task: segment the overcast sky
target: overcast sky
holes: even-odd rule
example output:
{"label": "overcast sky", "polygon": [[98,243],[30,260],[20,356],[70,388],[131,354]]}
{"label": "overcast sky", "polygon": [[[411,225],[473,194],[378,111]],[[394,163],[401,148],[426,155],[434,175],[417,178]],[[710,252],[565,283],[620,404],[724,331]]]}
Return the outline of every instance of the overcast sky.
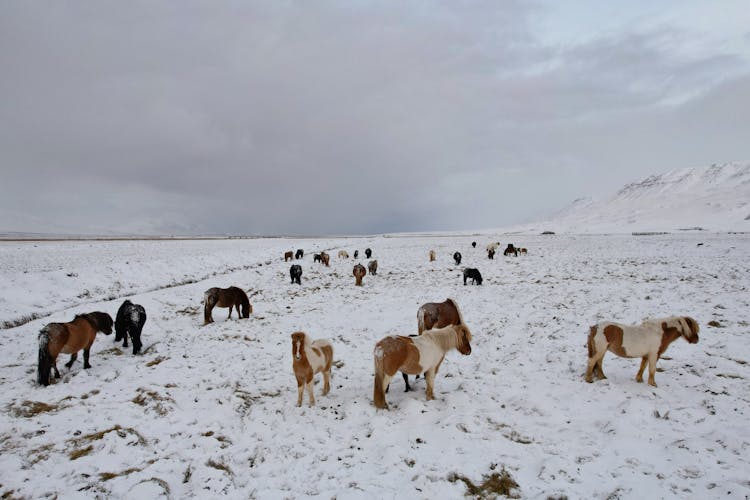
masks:
{"label": "overcast sky", "polygon": [[368,234],[388,232],[493,228],[531,221],[561,208],[576,197],[607,195],[626,182],[671,169],[750,159],[750,11],[746,1],[625,1],[617,10],[601,0],[566,2],[298,1],[49,2],[4,0],[0,6],[0,231],[101,233]]}

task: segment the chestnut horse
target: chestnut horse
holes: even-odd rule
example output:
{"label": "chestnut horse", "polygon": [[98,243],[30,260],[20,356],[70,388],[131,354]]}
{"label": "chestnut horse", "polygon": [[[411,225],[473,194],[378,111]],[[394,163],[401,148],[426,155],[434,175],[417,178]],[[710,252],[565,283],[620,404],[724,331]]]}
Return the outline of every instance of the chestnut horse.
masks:
{"label": "chestnut horse", "polygon": [[388,405],[385,398],[385,391],[393,376],[399,371],[405,374],[425,374],[427,400],[434,400],[434,379],[447,352],[457,348],[462,355],[469,355],[471,351],[471,333],[465,325],[461,324],[428,331],[419,336],[413,338],[393,335],[381,339],[376,345],[374,351],[374,366],[375,370],[373,396],[374,403],[377,408],[388,409]]}
{"label": "chestnut horse", "polygon": [[590,384],[593,380],[592,375],[596,372],[598,378],[606,378],[603,372],[602,365],[603,358],[607,351],[611,351],[619,356],[632,358],[641,357],[641,364],[635,379],[639,383],[643,381],[643,373],[647,363],[649,367],[648,385],[656,387],[654,377],[656,370],[656,362],[674,340],[683,337],[691,344],[697,343],[699,339],[698,335],[699,327],[696,321],[689,316],[646,320],[637,326],[624,325],[612,322],[601,322],[591,327],[588,338],[588,364],[585,378]]}
{"label": "chestnut horse", "polygon": [[77,358],[77,352],[83,348],[84,369],[92,368],[89,362],[90,349],[95,339],[96,334],[99,330],[109,336],[112,332],[113,320],[109,314],[101,312],[94,312],[85,314],[76,315],[72,321],[67,323],[51,323],[42,328],[38,336],[39,349],[38,354],[38,365],[37,380],[40,385],[49,386],[50,370],[54,369],[55,378],[59,378],[60,374],[56,365],[57,358],[60,353],[71,354],[71,359],[64,365],[69,369]]}
{"label": "chestnut horse", "polygon": [[284,255],[284,261],[286,262],[289,260],[293,260],[294,256],[294,252],[292,251],[286,251]]}
{"label": "chestnut horse", "polygon": [[325,252],[321,252],[320,255],[321,263],[325,265],[327,267],[329,267],[330,256]]}
{"label": "chestnut horse", "polygon": [[321,339],[313,341],[303,332],[296,332],[291,335],[292,340],[293,370],[297,381],[298,395],[297,406],[302,406],[304,387],[308,390],[310,407],[314,406],[315,402],[313,390],[313,383],[314,375],[319,372],[323,372],[324,384],[322,395],[326,395],[330,390],[330,380],[333,357],[333,347],[329,341]]}
{"label": "chestnut horse", "polygon": [[228,319],[231,318],[232,308],[236,308],[239,317],[247,319],[252,312],[252,307],[246,294],[243,290],[234,286],[224,289],[215,287],[208,290],[204,293],[204,324],[213,323],[212,313],[212,309],[216,306],[223,308],[229,308],[229,314]]}
{"label": "chestnut horse", "polygon": [[355,285],[358,286],[362,286],[362,280],[364,276],[365,276],[367,272],[364,267],[360,264],[356,264],[353,269],[353,274],[355,277]]}

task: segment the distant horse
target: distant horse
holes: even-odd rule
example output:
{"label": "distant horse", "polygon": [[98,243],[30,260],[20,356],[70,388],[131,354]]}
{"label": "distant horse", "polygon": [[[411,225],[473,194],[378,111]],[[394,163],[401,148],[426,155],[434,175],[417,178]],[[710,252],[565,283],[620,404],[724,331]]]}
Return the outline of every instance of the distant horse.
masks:
{"label": "distant horse", "polygon": [[329,341],[321,339],[313,341],[303,332],[296,332],[291,335],[292,341],[293,369],[297,382],[298,394],[297,407],[302,406],[304,387],[308,390],[310,408],[314,406],[315,402],[313,390],[313,383],[314,375],[319,372],[323,372],[324,384],[322,395],[328,394],[330,390],[330,380],[333,357],[333,347]]}
{"label": "distant horse", "polygon": [[322,263],[327,267],[329,267],[330,256],[325,252],[321,252],[320,257]]}
{"label": "distant horse", "polygon": [[488,249],[488,258],[490,259],[494,259],[494,257],[495,253],[496,253],[494,249],[490,249],[489,251]]}
{"label": "distant horse", "polygon": [[460,252],[455,252],[453,255],[454,260],[456,264],[456,265],[460,265],[462,257]]}
{"label": "distant horse", "polygon": [[301,249],[296,250],[295,259],[299,259],[303,258],[304,254],[304,251]]}
{"label": "distant horse", "polygon": [[341,258],[349,258],[349,253],[344,250],[340,250],[338,253],[338,257]]}
{"label": "distant horse", "polygon": [[302,266],[295,264],[290,267],[290,271],[291,283],[294,284],[295,282],[300,285],[301,285]]}
{"label": "distant horse", "polygon": [[365,251],[365,257],[369,260],[372,254],[372,250],[370,248],[366,248]]}
{"label": "distant horse", "polygon": [[471,279],[473,284],[481,285],[483,280],[481,274],[477,269],[473,268],[465,268],[463,274],[463,281],[466,286],[467,278]]}
{"label": "distant horse", "polygon": [[515,256],[519,255],[517,250],[514,246],[513,244],[508,244],[505,250],[504,251],[504,256],[508,256],[508,255],[512,254]]}
{"label": "distant horse", "polygon": [[353,269],[353,276],[354,274],[356,280],[355,284],[358,286],[362,286],[362,280],[365,275],[366,275],[366,271],[364,267],[360,264],[356,264]]}
{"label": "distant horse", "polygon": [[90,349],[95,339],[96,333],[100,331],[107,335],[112,334],[113,320],[109,314],[101,312],[94,312],[85,314],[76,315],[72,321],[67,323],[51,323],[42,328],[38,336],[39,347],[38,352],[38,361],[37,382],[42,385],[49,386],[50,370],[54,370],[55,378],[59,378],[60,374],[56,365],[57,358],[60,353],[71,354],[70,360],[64,365],[69,369],[77,358],[77,352],[83,348],[84,369],[92,368],[89,362]]}
{"label": "distant horse", "polygon": [[123,347],[128,348],[128,336],[130,336],[133,346],[133,355],[138,354],[142,348],[141,337],[141,332],[147,318],[145,310],[140,304],[133,304],[130,300],[125,300],[118,310],[114,324],[116,336],[115,337],[115,343],[124,339]]}
{"label": "distant horse", "polygon": [[373,396],[374,403],[377,408],[389,409],[385,397],[385,391],[394,375],[399,371],[405,374],[425,374],[427,400],[434,400],[434,380],[446,353],[456,348],[464,355],[469,355],[471,351],[471,332],[464,324],[448,326],[442,329],[430,330],[415,338],[394,335],[383,338],[376,345],[374,351],[374,366],[375,370]]}
{"label": "distant horse", "polygon": [[500,242],[494,242],[489,244],[488,244],[486,248],[488,251],[491,250],[496,251],[499,246],[500,246]]}
{"label": "distant horse", "polygon": [[[417,316],[418,320],[418,331],[420,335],[425,331],[434,328],[443,328],[450,325],[456,325],[464,323],[462,315],[458,305],[454,299],[449,298],[441,303],[424,303],[418,310]],[[409,391],[410,387],[406,373],[402,373],[405,384],[405,392]]]}
{"label": "distant horse", "polygon": [[313,258],[314,262],[322,262],[322,259],[321,254],[314,254]]}
{"label": "distant horse", "polygon": [[289,251],[284,253],[284,261],[293,260],[294,256],[294,252],[293,251]]}
{"label": "distant horse", "polygon": [[637,326],[624,325],[612,322],[601,322],[591,327],[588,338],[588,363],[585,380],[590,383],[593,381],[592,375],[596,372],[598,378],[602,379],[607,377],[603,374],[602,364],[603,358],[608,350],[619,356],[632,358],[641,357],[641,364],[636,377],[637,382],[643,382],[643,373],[647,363],[649,367],[648,385],[656,387],[654,377],[656,370],[656,362],[672,342],[680,337],[684,337],[689,343],[693,344],[699,341],[698,333],[699,327],[696,321],[688,316],[646,320]]}
{"label": "distant horse", "polygon": [[376,275],[377,273],[378,264],[377,260],[373,260],[368,263],[368,269],[370,274],[372,275]]}
{"label": "distant horse", "polygon": [[353,255],[354,259],[357,259],[359,254],[359,251],[357,250],[355,250]]}
{"label": "distant horse", "polygon": [[436,260],[436,254],[434,250],[430,250],[429,253],[429,261],[432,262]]}
{"label": "distant horse", "polygon": [[208,290],[204,293],[204,324],[213,323],[212,313],[212,309],[216,306],[223,308],[229,308],[229,313],[228,320],[231,316],[233,306],[237,311],[239,317],[241,305],[241,318],[248,318],[252,311],[252,307],[246,294],[243,290],[234,286],[225,289],[213,287]]}
{"label": "distant horse", "polygon": [[526,248],[519,248],[517,252],[523,255],[526,255],[528,253]]}
{"label": "distant horse", "polygon": [[473,241],[471,245],[472,245],[473,249],[474,247],[475,249],[477,244],[476,241]]}

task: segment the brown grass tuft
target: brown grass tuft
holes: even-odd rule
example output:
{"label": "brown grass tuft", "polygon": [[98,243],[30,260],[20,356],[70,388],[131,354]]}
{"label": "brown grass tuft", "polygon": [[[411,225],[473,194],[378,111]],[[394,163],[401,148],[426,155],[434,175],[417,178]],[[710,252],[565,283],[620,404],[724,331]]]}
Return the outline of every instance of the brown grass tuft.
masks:
{"label": "brown grass tuft", "polygon": [[60,403],[54,404],[49,404],[38,401],[25,400],[19,404],[15,405],[11,403],[7,407],[7,411],[14,417],[30,418],[43,413],[51,412],[55,412],[65,407],[60,405]]}
{"label": "brown grass tuft", "polygon": [[470,479],[465,476],[455,473],[450,474],[447,479],[451,482],[461,481],[466,485],[467,489],[465,496],[470,496],[482,499],[490,499],[499,496],[503,496],[511,498],[520,498],[519,492],[516,490],[520,487],[517,483],[503,467],[500,472],[494,472],[489,475],[484,475],[482,483],[476,486]]}
{"label": "brown grass tuft", "polygon": [[73,450],[69,453],[69,457],[71,461],[89,455],[93,449],[93,445],[89,445],[85,447]]}
{"label": "brown grass tuft", "polygon": [[146,363],[145,366],[150,367],[154,366],[159,364],[167,358],[160,356]]}
{"label": "brown grass tuft", "polygon": [[234,474],[231,469],[227,465],[222,462],[217,462],[212,459],[209,459],[206,464],[206,465],[215,469],[220,470],[224,472],[230,476],[234,476]]}

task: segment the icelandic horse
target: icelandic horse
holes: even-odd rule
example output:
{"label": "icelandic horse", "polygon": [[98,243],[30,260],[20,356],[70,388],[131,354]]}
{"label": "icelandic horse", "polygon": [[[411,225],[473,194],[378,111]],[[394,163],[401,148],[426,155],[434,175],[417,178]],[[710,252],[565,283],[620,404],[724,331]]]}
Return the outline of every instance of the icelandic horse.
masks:
{"label": "icelandic horse", "polygon": [[319,372],[323,372],[324,385],[322,395],[327,395],[330,390],[330,380],[333,357],[333,348],[330,341],[322,339],[312,341],[304,332],[296,332],[291,335],[292,341],[293,369],[297,382],[298,394],[297,407],[302,405],[304,389],[307,388],[309,399],[309,406],[313,407],[315,403],[313,388],[314,375]]}

